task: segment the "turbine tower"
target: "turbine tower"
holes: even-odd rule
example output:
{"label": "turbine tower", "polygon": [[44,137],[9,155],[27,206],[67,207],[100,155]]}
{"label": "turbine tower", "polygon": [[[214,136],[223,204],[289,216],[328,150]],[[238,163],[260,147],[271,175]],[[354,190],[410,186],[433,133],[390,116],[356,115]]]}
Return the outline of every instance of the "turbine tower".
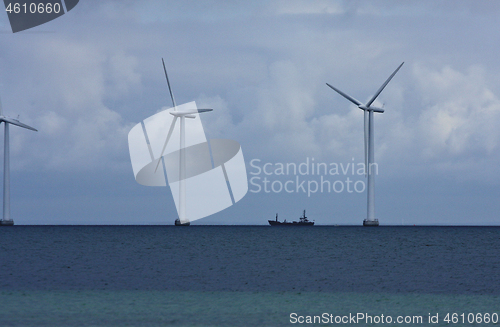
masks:
{"label": "turbine tower", "polygon": [[37,130],[27,125],[22,123],[17,119],[6,117],[3,114],[2,106],[0,100],[0,123],[4,122],[4,165],[3,204],[3,218],[0,222],[0,226],[10,226],[14,225],[14,221],[10,216],[10,168],[9,133],[9,124],[18,126],[35,131]]}
{"label": "turbine tower", "polygon": [[162,62],[173,106],[173,110],[169,113],[174,116],[174,118],[171,124],[163,147],[157,164],[155,170],[157,170],[162,158],[178,118],[180,118],[180,145],[179,168],[179,217],[175,222],[175,226],[189,226],[190,222],[186,217],[186,197],[185,176],[186,178],[185,169],[185,162],[186,158],[185,153],[185,118],[195,118],[197,113],[212,111],[213,109],[196,109],[180,111],[176,109],[176,105],[169,81],[168,76],[163,58],[162,57]]}
{"label": "turbine tower", "polygon": [[379,226],[379,221],[375,217],[374,173],[371,168],[375,162],[374,157],[374,112],[383,113],[385,110],[371,105],[402,66],[404,61],[389,77],[371,98],[364,104],[352,97],[344,93],[338,89],[327,83],[328,86],[347,99],[358,106],[358,108],[364,111],[364,141],[365,163],[365,177],[366,175],[368,180],[367,187],[367,217],[363,222],[363,226]]}

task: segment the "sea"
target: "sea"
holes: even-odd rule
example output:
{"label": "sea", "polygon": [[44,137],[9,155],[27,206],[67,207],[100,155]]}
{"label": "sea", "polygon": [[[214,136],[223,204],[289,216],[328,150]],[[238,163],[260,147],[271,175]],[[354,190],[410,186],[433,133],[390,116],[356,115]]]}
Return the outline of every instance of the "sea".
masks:
{"label": "sea", "polygon": [[279,227],[263,226],[192,226],[186,227],[164,226],[17,226],[0,228],[0,326],[279,326],[348,325],[371,326],[500,326],[500,227],[400,226],[381,226],[377,228],[350,226]]}

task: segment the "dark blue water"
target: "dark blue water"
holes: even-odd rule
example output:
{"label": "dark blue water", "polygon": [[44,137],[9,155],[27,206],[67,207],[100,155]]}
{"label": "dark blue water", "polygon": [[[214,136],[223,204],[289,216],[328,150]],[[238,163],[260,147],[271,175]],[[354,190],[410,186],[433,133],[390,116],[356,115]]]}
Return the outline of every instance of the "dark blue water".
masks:
{"label": "dark blue water", "polygon": [[0,229],[0,253],[2,265],[0,272],[0,290],[159,290],[224,291],[292,291],[361,292],[479,294],[500,294],[500,227],[384,227],[378,228],[340,227],[285,228],[262,226],[191,226],[187,229],[170,226],[16,226]]}
{"label": "dark blue water", "polygon": [[[0,299],[12,306],[0,311],[0,322],[4,325],[85,325],[90,313],[95,314],[94,325],[118,325],[126,323],[134,325],[277,325],[288,323],[289,310],[308,309],[313,311],[326,304],[330,310],[344,306],[345,310],[379,310],[389,307],[393,310],[423,309],[423,314],[451,305],[450,310],[481,309],[496,310],[500,294],[500,227],[320,227],[285,228],[265,226],[191,226],[186,228],[170,226],[16,226],[9,228],[0,228]],[[257,315],[248,313],[248,320],[228,321],[224,319],[253,308],[258,312],[273,308],[277,309]],[[193,320],[208,305],[211,309],[206,314],[210,322]],[[50,314],[41,308],[33,314],[40,302],[52,307]],[[130,317],[131,299],[135,299],[134,309],[142,315]],[[16,304],[28,311],[11,313]],[[226,312],[234,303],[240,303],[238,310]],[[379,300],[381,308],[371,306],[374,298]],[[307,303],[297,302],[296,296],[302,296]],[[30,313],[32,321],[19,318]],[[81,314],[66,315],[71,309]],[[103,302],[110,312],[102,311]]]}

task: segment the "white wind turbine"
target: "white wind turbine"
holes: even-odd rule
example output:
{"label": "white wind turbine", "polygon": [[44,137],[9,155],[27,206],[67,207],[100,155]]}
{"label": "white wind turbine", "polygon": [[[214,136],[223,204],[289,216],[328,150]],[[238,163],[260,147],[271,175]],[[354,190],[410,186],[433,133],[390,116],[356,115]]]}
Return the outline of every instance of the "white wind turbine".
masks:
{"label": "white wind turbine", "polygon": [[177,110],[175,100],[172,92],[163,58],[162,57],[162,62],[173,106],[173,110],[169,113],[174,116],[174,118],[171,124],[162,150],[155,169],[156,172],[164,154],[164,152],[171,136],[177,120],[177,118],[180,118],[180,141],[179,176],[179,219],[175,221],[175,225],[181,226],[185,226],[190,224],[189,220],[186,217],[186,206],[185,167],[185,118],[195,118],[197,113],[212,111],[214,109],[200,109],[182,110],[184,111]]}
{"label": "white wind turbine", "polygon": [[13,221],[10,217],[10,168],[9,133],[9,124],[16,125],[30,130],[37,131],[37,130],[27,125],[22,123],[17,119],[6,117],[3,114],[2,106],[0,100],[0,123],[4,122],[4,164],[3,205],[3,218],[0,222],[0,226],[10,226],[15,225]]}
{"label": "white wind turbine", "polygon": [[383,113],[384,109],[372,106],[372,104],[379,95],[402,66],[404,61],[389,77],[373,96],[364,104],[327,83],[326,84],[331,88],[350,101],[358,106],[358,108],[364,111],[364,137],[365,159],[365,174],[368,178],[367,193],[367,217],[363,222],[363,226],[378,226],[379,224],[378,219],[375,219],[374,173],[372,171],[371,167],[374,162],[374,120],[373,113],[376,112]]}

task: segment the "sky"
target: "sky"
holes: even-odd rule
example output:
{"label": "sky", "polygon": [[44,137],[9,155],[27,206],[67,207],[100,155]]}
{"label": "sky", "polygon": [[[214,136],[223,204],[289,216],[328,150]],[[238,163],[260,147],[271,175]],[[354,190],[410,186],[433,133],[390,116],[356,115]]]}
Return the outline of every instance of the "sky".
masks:
{"label": "sky", "polygon": [[[360,225],[366,216],[366,192],[361,189],[367,179],[351,167],[363,163],[363,112],[324,84],[328,83],[362,101],[369,99],[400,63],[406,62],[375,102],[386,111],[375,115],[375,158],[379,171],[375,178],[376,216],[382,225],[500,225],[500,90],[499,29],[500,1],[325,1],[163,1],[81,0],[72,11],[44,25],[12,34],[6,13],[0,14],[0,92],[4,113],[38,129],[34,132],[11,126],[11,216],[17,224],[171,224],[178,217],[169,188],[141,186],[135,181],[126,138],[133,125],[171,105],[161,61],[164,57],[177,104],[195,101],[199,106],[215,109],[201,116],[207,139],[224,138],[240,142],[247,167],[249,190],[244,198],[229,208],[192,224],[265,224],[279,212],[280,219],[297,220],[305,208],[308,217],[318,224]],[[297,165],[309,163],[309,174],[293,173],[279,175],[279,165]],[[312,174],[312,163],[326,163],[328,174]],[[311,192],[325,180],[337,189],[326,188]],[[287,183],[291,192],[279,188]],[[329,173],[336,166],[337,174]]]}

